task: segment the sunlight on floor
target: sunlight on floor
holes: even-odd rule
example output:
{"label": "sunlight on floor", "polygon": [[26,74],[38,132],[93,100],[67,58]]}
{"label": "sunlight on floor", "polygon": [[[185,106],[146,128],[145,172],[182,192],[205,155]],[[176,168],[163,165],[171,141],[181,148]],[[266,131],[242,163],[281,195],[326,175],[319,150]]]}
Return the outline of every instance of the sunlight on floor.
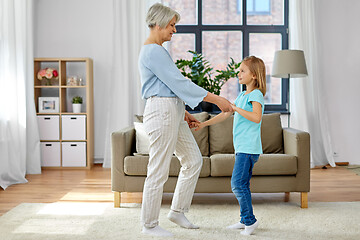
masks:
{"label": "sunlight on floor", "polygon": [[85,235],[89,233],[98,218],[105,213],[106,209],[113,206],[108,203],[97,203],[95,206],[93,203],[83,202],[54,202],[56,203],[42,204],[37,208],[33,210],[33,217],[18,224],[20,225],[11,233],[26,234],[42,234],[44,233],[54,235]]}
{"label": "sunlight on floor", "polygon": [[81,216],[100,215],[104,213],[105,210],[108,205],[104,204],[99,204],[97,208],[92,208],[92,207],[91,203],[71,203],[67,202],[65,203],[61,202],[57,202],[57,203],[48,204],[37,213],[37,214],[48,215],[62,215]]}
{"label": "sunlight on floor", "polygon": [[77,189],[74,189],[70,192],[69,192],[63,196],[60,200],[61,201],[81,201],[85,202],[89,201],[102,202],[112,202],[113,200],[113,194],[110,192],[101,192],[97,193],[91,192],[81,192],[81,191]]}
{"label": "sunlight on floor", "polygon": [[[57,234],[70,235],[68,234],[75,235],[86,235],[88,231],[96,220],[86,217],[76,217],[69,219],[68,217],[64,218],[58,216],[60,219],[54,219],[54,217],[49,217],[49,216],[45,218],[33,219],[26,221],[13,231],[13,233],[36,233],[41,234],[46,232],[46,234]],[[71,224],[68,222],[71,221]]]}

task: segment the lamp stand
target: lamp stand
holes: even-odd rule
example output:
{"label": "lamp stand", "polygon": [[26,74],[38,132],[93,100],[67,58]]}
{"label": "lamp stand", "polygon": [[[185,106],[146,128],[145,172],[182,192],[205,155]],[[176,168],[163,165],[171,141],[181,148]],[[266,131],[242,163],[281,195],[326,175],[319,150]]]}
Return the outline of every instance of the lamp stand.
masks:
{"label": "lamp stand", "polygon": [[288,117],[288,128],[290,128],[290,74],[288,74],[288,84],[287,97],[287,101],[288,103],[287,102]]}
{"label": "lamp stand", "polygon": [[[275,52],[272,70],[272,77],[281,78],[282,80],[287,77],[288,79],[288,86],[286,95],[287,99],[287,105],[285,106],[288,116],[288,128],[290,128],[290,114],[291,116],[290,107],[290,77],[297,78],[304,77],[308,75],[305,59],[304,52],[301,50],[296,50],[282,49],[284,50],[279,50]],[[282,105],[284,102],[282,98]]]}

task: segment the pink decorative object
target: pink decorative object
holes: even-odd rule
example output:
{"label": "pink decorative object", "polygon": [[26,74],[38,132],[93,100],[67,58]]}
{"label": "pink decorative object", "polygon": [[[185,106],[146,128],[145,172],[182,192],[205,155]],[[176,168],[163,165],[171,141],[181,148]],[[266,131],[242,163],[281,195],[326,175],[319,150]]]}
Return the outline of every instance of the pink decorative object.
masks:
{"label": "pink decorative object", "polygon": [[50,80],[58,77],[58,71],[56,69],[48,68],[44,68],[46,69],[42,69],[37,73],[37,77],[40,81],[41,80],[45,79],[46,81],[46,85],[51,85],[51,84]]}

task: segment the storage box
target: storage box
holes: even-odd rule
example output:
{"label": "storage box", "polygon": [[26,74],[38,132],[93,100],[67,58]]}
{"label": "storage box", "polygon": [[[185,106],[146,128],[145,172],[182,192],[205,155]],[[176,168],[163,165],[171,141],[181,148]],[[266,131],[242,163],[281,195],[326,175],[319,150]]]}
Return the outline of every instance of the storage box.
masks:
{"label": "storage box", "polygon": [[59,167],[61,166],[60,159],[60,142],[41,142],[41,166],[48,167]]}
{"label": "storage box", "polygon": [[62,115],[62,140],[86,140],[86,116],[84,115]]}
{"label": "storage box", "polygon": [[86,167],[86,142],[62,142],[62,166],[65,167]]}
{"label": "storage box", "polygon": [[57,115],[40,115],[42,116],[37,116],[38,120],[40,136],[40,140],[59,140],[59,116]]}

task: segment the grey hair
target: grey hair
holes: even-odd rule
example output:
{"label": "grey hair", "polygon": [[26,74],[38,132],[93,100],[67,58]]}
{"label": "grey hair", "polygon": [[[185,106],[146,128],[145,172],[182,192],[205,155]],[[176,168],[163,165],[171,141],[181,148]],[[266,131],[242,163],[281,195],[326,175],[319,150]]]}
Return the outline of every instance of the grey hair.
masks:
{"label": "grey hair", "polygon": [[146,18],[146,22],[149,28],[151,28],[157,25],[161,27],[161,28],[165,28],[174,16],[176,17],[176,23],[180,21],[180,14],[174,10],[160,3],[156,3],[149,8]]}

